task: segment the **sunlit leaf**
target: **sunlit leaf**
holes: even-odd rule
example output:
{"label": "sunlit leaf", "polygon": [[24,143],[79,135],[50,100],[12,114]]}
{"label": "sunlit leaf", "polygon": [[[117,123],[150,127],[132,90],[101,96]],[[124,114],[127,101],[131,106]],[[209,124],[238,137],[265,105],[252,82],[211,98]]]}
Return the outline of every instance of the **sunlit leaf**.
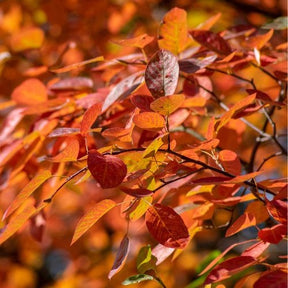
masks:
{"label": "sunlit leaf", "polygon": [[241,164],[237,154],[233,151],[229,150],[227,150],[226,149],[219,152],[219,159],[218,159],[221,163],[225,171],[230,173],[234,175],[239,175],[241,172]]}
{"label": "sunlit leaf", "polygon": [[227,42],[227,41],[223,39],[220,35],[213,33],[215,32],[204,30],[192,30],[194,31],[190,32],[195,41],[196,41],[208,49],[220,54],[228,55],[232,52],[231,48]]}
{"label": "sunlit leaf", "polygon": [[51,178],[52,176],[51,172],[48,170],[39,171],[39,172],[21,191],[16,197],[11,204],[7,209],[3,216],[3,219],[7,218],[10,215],[18,208],[22,205],[27,198],[38,188],[47,180]]}
{"label": "sunlit leaf", "polygon": [[91,150],[93,151],[89,151],[87,160],[88,168],[95,179],[100,185],[103,189],[116,187],[121,184],[127,173],[127,168],[123,161],[119,158],[115,156],[111,155],[103,155],[95,150]]}
{"label": "sunlit leaf", "polygon": [[44,40],[44,32],[40,28],[34,27],[30,27],[32,28],[24,28],[14,34],[12,34],[10,41],[11,48],[16,52],[20,52],[29,49],[36,49],[41,47]]}
{"label": "sunlit leaf", "polygon": [[265,221],[269,218],[269,214],[265,205],[260,201],[253,201],[249,203],[245,211],[246,212],[251,214],[255,217],[256,221],[256,225]]}
{"label": "sunlit leaf", "polygon": [[152,270],[156,270],[156,263],[157,259],[153,254],[152,256],[152,251],[150,245],[144,247],[142,247],[138,254],[137,259],[137,269],[139,273],[143,274],[147,271]]}
{"label": "sunlit leaf", "polygon": [[238,256],[240,257],[235,257],[227,260],[223,262],[217,266],[210,272],[205,281],[205,285],[208,284],[216,282],[221,281],[228,278],[232,275],[241,271],[256,264],[256,259],[250,256]]}
{"label": "sunlit leaf", "polygon": [[187,245],[189,241],[189,235],[188,230],[179,214],[178,214],[171,208],[157,203],[149,208],[146,213],[146,225],[149,231],[156,240],[161,244],[167,247],[174,248],[179,248],[183,249]]}
{"label": "sunlit leaf", "polygon": [[176,95],[164,96],[166,97],[161,97],[157,99],[150,104],[150,108],[155,112],[157,112],[163,115],[165,115],[167,116],[171,114],[181,106],[185,98],[186,97],[182,94],[174,94]]}
{"label": "sunlit leaf", "polygon": [[136,274],[138,275],[131,276],[122,282],[121,284],[126,286],[127,285],[135,284],[139,283],[143,281],[153,280],[154,278],[152,276],[144,274]]}
{"label": "sunlit leaf", "polygon": [[278,244],[287,234],[287,226],[283,224],[274,225],[274,226],[270,228],[264,228],[258,232],[258,234],[259,238],[263,240],[264,242],[268,242],[274,244]]}
{"label": "sunlit leaf", "polygon": [[237,233],[242,230],[252,226],[255,226],[256,224],[256,220],[254,215],[250,213],[245,212],[244,214],[240,215],[240,217],[228,228],[226,232],[225,237],[229,237]]}
{"label": "sunlit leaf", "polygon": [[47,94],[45,85],[39,80],[35,78],[31,78],[26,80],[16,87],[12,93],[11,98],[17,103],[21,105],[26,105],[28,106],[33,105],[37,105],[47,100]]}
{"label": "sunlit leaf", "polygon": [[141,198],[139,202],[138,202],[136,207],[128,214],[129,218],[131,221],[135,221],[142,217],[146,212],[149,207],[150,207],[153,200],[153,197],[151,196],[146,196],[142,198]]}
{"label": "sunlit leaf", "polygon": [[146,69],[145,74],[145,81],[148,88],[152,95],[157,98],[164,96],[170,95],[174,94],[177,86],[179,74],[179,67],[177,59],[172,53],[166,50],[161,49],[155,53],[149,62]]}
{"label": "sunlit leaf", "polygon": [[149,157],[153,157],[161,147],[163,145],[164,145],[167,140],[168,135],[166,134],[164,134],[154,139],[148,146],[143,153],[143,157],[145,158]]}
{"label": "sunlit leaf", "polygon": [[80,147],[79,140],[78,141],[77,137],[68,137],[65,141],[66,146],[65,147],[60,153],[55,156],[51,158],[51,161],[56,162],[63,162],[76,161],[78,157]]}
{"label": "sunlit leaf", "polygon": [[116,257],[111,270],[109,273],[108,278],[111,279],[116,273],[120,271],[124,264],[126,260],[129,250],[129,246],[130,242],[129,239],[126,234],[121,242],[117,252]]}
{"label": "sunlit leaf", "polygon": [[203,30],[210,30],[210,28],[212,28],[217,21],[221,18],[222,14],[223,13],[219,13],[215,15],[210,18],[204,22],[198,25],[196,29]]}
{"label": "sunlit leaf", "polygon": [[165,16],[160,27],[158,44],[160,48],[168,50],[176,55],[186,49],[189,44],[191,44],[191,39],[189,38],[187,22],[187,14],[185,10],[175,7],[168,12]]}
{"label": "sunlit leaf", "polygon": [[124,99],[126,97],[130,94],[142,83],[143,79],[142,75],[144,75],[142,71],[133,74],[128,77],[125,78],[113,87],[109,94],[107,96],[104,102],[102,107],[102,111],[104,111],[112,105],[115,101]]}
{"label": "sunlit leaf", "polygon": [[93,124],[101,112],[102,105],[101,103],[97,103],[92,106],[84,113],[80,128],[80,132],[83,136],[84,135],[88,132],[90,128]]}
{"label": "sunlit leaf", "polygon": [[90,207],[81,218],[77,224],[75,230],[71,243],[71,245],[75,243],[79,238],[93,226],[100,218],[114,207],[117,206],[115,202],[109,199],[105,199]]}
{"label": "sunlit leaf", "polygon": [[133,121],[135,125],[142,129],[149,130],[153,131],[162,129],[165,125],[165,121],[163,117],[157,113],[153,112],[145,112],[138,114],[133,117]]}

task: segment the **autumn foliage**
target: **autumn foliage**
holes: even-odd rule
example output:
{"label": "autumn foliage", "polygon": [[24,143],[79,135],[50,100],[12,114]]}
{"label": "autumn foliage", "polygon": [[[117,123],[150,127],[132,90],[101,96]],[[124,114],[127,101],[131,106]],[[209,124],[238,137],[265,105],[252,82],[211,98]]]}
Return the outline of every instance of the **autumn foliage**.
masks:
{"label": "autumn foliage", "polygon": [[[90,35],[86,42],[67,42],[59,48],[39,26],[14,27],[9,24],[20,12],[18,5],[11,6],[2,30],[7,38],[7,49],[0,53],[3,77],[9,79],[13,62],[18,65],[12,88],[6,92],[9,97],[0,102],[3,119],[0,132],[1,212],[0,252],[0,265],[8,261],[13,273],[26,273],[46,278],[39,271],[44,267],[50,253],[59,252],[68,264],[55,270],[49,287],[118,287],[142,282],[140,287],[287,287],[286,251],[287,225],[286,137],[287,45],[284,32],[287,27],[281,17],[259,29],[251,25],[220,26],[221,14],[216,12],[193,27],[185,10],[177,7],[172,8],[163,15],[161,22],[146,23],[128,35],[120,31],[137,13],[144,18],[143,4],[126,1],[120,9],[109,10],[108,31],[97,51],[92,47]],[[21,264],[17,270],[9,258],[9,252],[19,246]],[[58,49],[56,62],[51,60],[54,49]],[[36,263],[34,258],[41,257],[42,264]],[[10,271],[3,268],[2,275],[8,275]],[[83,33],[75,28],[77,35],[84,37]],[[4,287],[27,287],[10,284]],[[8,276],[3,276],[3,281],[9,282]],[[57,33],[55,26],[49,33]],[[95,267],[102,267],[99,273]],[[177,274],[182,276],[181,284]]]}

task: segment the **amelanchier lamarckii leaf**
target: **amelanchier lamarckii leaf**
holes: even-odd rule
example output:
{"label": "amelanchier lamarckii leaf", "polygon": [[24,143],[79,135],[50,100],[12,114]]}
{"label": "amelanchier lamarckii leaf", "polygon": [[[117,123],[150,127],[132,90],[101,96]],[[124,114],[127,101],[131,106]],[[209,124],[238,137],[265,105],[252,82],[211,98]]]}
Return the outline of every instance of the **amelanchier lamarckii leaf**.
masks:
{"label": "amelanchier lamarckii leaf", "polygon": [[88,154],[87,165],[88,163],[88,168],[93,176],[103,189],[116,187],[121,184],[127,173],[127,168],[123,161],[117,157],[112,155],[103,155],[99,153],[99,152],[95,150],[91,150]]}
{"label": "amelanchier lamarckii leaf", "polygon": [[174,248],[179,248],[183,249],[187,245],[189,241],[189,233],[187,228],[185,224],[180,215],[176,213],[173,209],[167,206],[157,203],[149,208],[146,213],[146,225],[149,231],[154,238],[161,244],[167,247]]}
{"label": "amelanchier lamarckii leaf", "polygon": [[170,52],[166,50],[162,49],[155,53],[149,62],[146,69],[145,74],[145,81],[148,88],[152,95],[156,98],[160,97],[174,94],[177,86],[179,74],[179,67],[177,58]]}

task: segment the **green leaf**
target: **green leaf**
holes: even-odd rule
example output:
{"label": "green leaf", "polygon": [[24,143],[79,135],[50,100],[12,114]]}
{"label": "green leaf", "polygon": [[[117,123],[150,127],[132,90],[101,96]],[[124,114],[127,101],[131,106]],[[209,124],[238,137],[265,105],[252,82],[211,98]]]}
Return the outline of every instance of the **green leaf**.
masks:
{"label": "green leaf", "polygon": [[267,23],[262,26],[261,28],[264,29],[269,29],[280,30],[284,30],[288,28],[288,17],[279,17],[275,19],[270,23]]}
{"label": "green leaf", "polygon": [[121,284],[127,286],[125,285],[129,285],[142,282],[142,281],[153,280],[155,279],[152,276],[144,274],[136,274],[138,275],[134,275],[128,278],[121,283]]}
{"label": "green leaf", "polygon": [[139,273],[144,273],[147,271],[152,270],[156,270],[156,265],[157,259],[153,254],[152,256],[152,251],[150,245],[147,246],[143,247],[142,247],[137,257],[137,269]]}

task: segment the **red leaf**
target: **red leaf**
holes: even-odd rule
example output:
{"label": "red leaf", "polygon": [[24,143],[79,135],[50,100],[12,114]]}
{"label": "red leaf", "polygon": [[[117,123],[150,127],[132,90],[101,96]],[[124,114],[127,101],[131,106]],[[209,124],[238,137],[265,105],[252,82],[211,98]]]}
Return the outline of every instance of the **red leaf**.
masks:
{"label": "red leaf", "polygon": [[129,93],[131,93],[140,85],[142,81],[142,77],[143,71],[137,72],[124,79],[114,86],[110,92],[107,96],[103,104],[102,111],[102,112],[106,110],[108,108],[117,100],[122,99],[129,95]]}
{"label": "red leaf", "polygon": [[187,73],[194,73],[199,70],[208,66],[214,62],[217,58],[217,55],[211,55],[213,56],[209,56],[203,59],[198,59],[194,58],[179,60],[179,65],[180,71]]}
{"label": "red leaf", "polygon": [[97,203],[88,209],[84,215],[81,218],[77,224],[75,230],[72,241],[71,240],[71,245],[75,243],[80,237],[94,225],[100,218],[114,207],[117,206],[115,202],[109,199],[105,199],[100,202]]}
{"label": "red leaf", "polygon": [[274,288],[287,288],[287,278],[288,274],[285,272],[280,270],[278,271],[270,271],[264,272],[260,278],[254,283],[253,288],[261,288],[265,287]]}
{"label": "red leaf", "polygon": [[260,256],[270,245],[270,243],[265,243],[262,241],[260,241],[255,244],[254,244],[246,249],[242,252],[241,256],[248,256],[256,258]]}
{"label": "red leaf", "polygon": [[24,105],[38,105],[38,104],[46,101],[47,100],[47,96],[46,87],[41,81],[35,78],[31,78],[26,80],[20,84],[20,85],[15,88],[11,96],[13,100],[19,104]]}
{"label": "red leaf", "polygon": [[131,196],[138,198],[140,198],[154,194],[153,193],[153,191],[149,190],[144,188],[132,189],[125,187],[119,187],[122,191]]}
{"label": "red leaf", "polygon": [[288,211],[288,207],[287,202],[285,202],[281,200],[275,200],[275,199],[271,201],[266,201],[267,208],[270,213],[274,219],[281,223],[286,224],[287,222]]}
{"label": "red leaf", "polygon": [[109,273],[108,278],[111,279],[123,266],[127,257],[129,251],[130,241],[129,243],[129,238],[125,235],[120,244],[120,246],[117,252],[116,257],[111,270]]}
{"label": "red leaf", "polygon": [[102,103],[97,103],[92,106],[84,113],[80,128],[80,132],[83,136],[86,135],[90,128],[93,124],[101,112]]}
{"label": "red leaf", "polygon": [[93,176],[103,189],[116,187],[121,184],[127,173],[127,168],[123,161],[117,157],[112,155],[103,155],[95,150],[91,150],[93,151],[89,151],[87,160],[88,168]]}
{"label": "red leaf", "polygon": [[178,214],[171,208],[158,203],[149,208],[146,213],[146,225],[149,231],[154,238],[161,244],[167,247],[174,248],[178,248],[182,249],[188,244],[189,240],[189,235],[188,230],[179,214]]}
{"label": "red leaf", "polygon": [[133,104],[137,107],[143,111],[147,112],[151,112],[152,111],[150,107],[150,102],[151,104],[154,100],[154,98],[152,96],[148,95],[133,95],[130,99]]}
{"label": "red leaf", "polygon": [[277,244],[285,237],[287,233],[287,229],[286,225],[282,224],[278,224],[270,228],[265,228],[259,231],[258,234],[259,238],[263,240],[264,242],[268,242],[273,244]]}
{"label": "red leaf", "polygon": [[234,151],[228,150],[223,150],[219,152],[219,160],[223,166],[224,170],[234,175],[239,175],[241,172],[241,164],[239,159],[237,155]]}
{"label": "red leaf", "polygon": [[227,55],[231,53],[231,49],[229,45],[221,36],[210,31],[204,30],[195,30],[191,32],[192,37],[199,43],[203,46],[210,50],[214,51],[217,53]]}
{"label": "red leaf", "polygon": [[177,86],[179,74],[179,67],[177,59],[171,52],[162,49],[156,52],[151,59],[148,64],[145,73],[145,81],[148,88],[152,95],[157,98],[168,95],[172,95],[175,91]]}
{"label": "red leaf", "polygon": [[232,275],[245,269],[253,265],[257,262],[254,257],[248,256],[238,256],[240,257],[235,257],[227,260],[221,263],[212,270],[207,277],[204,284],[206,285],[212,283],[216,282],[221,281],[228,278]]}
{"label": "red leaf", "polygon": [[133,117],[133,121],[135,125],[142,129],[153,131],[162,129],[165,125],[165,121],[163,117],[159,114],[154,112],[144,112],[139,114],[138,114]]}
{"label": "red leaf", "polygon": [[227,230],[225,236],[225,237],[229,237],[233,235],[246,228],[257,225],[256,224],[256,220],[253,214],[251,214],[246,212],[240,216]]}

